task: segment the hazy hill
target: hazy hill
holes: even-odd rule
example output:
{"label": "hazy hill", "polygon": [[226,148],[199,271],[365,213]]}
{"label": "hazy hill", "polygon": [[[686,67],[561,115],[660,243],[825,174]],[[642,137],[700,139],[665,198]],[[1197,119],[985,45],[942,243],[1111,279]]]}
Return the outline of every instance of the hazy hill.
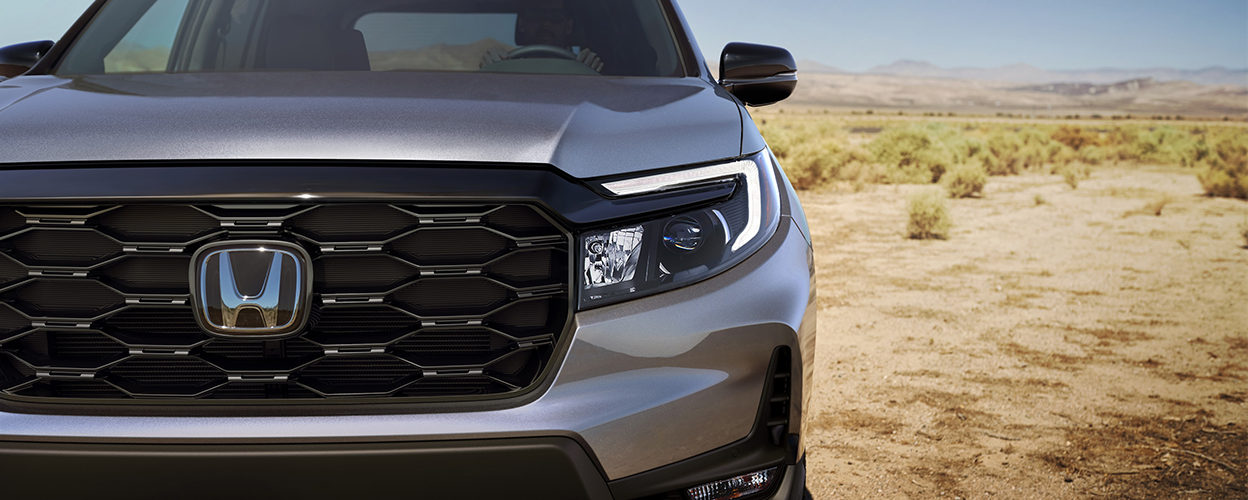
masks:
{"label": "hazy hill", "polygon": [[844,74],[848,72],[839,68],[821,63],[811,60],[803,60],[797,62],[797,66],[800,72],[805,73],[839,74]]}
{"label": "hazy hill", "polygon": [[873,74],[823,74],[806,72],[800,74],[796,93],[785,105],[856,108],[870,108],[880,111],[950,111],[961,114],[993,114],[999,112],[1056,115],[1079,114],[1086,116],[1097,114],[1108,116],[1116,114],[1153,115],[1225,116],[1248,117],[1248,87],[1233,85],[1204,85],[1183,81],[1162,82],[1149,79],[1130,80],[1107,85],[1069,84],[1021,85],[1016,82]]}
{"label": "hazy hill", "polygon": [[1029,83],[1077,82],[1081,83],[1106,84],[1136,79],[1151,78],[1164,82],[1181,80],[1207,85],[1235,85],[1248,86],[1248,69],[1230,69],[1223,67],[1213,67],[1196,70],[1184,70],[1172,68],[1121,69],[1109,68],[1082,70],[1047,70],[1026,64],[1018,64],[989,68],[943,68],[924,61],[900,60],[890,64],[871,68],[863,73],[890,75]]}

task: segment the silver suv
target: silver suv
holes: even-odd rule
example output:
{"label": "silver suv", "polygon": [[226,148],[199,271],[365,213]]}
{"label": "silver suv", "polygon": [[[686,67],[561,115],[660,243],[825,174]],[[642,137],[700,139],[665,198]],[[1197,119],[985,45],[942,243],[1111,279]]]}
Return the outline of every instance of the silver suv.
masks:
{"label": "silver suv", "polygon": [[803,407],[810,396],[815,334],[814,270],[809,233],[801,206],[745,108],[784,100],[797,84],[792,56],[782,48],[729,44],[714,78],[672,0],[98,0],[61,40],[0,48],[0,184],[0,489],[6,498],[202,498],[779,499],[804,497]]}

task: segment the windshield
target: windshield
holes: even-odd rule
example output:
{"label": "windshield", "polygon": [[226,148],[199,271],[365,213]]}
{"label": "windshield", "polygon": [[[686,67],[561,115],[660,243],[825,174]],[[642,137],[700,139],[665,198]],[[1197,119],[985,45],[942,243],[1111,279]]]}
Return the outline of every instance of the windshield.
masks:
{"label": "windshield", "polygon": [[671,28],[659,0],[111,0],[104,6],[65,55],[55,73],[61,75],[258,71],[470,71],[621,76],[676,76],[683,74]]}

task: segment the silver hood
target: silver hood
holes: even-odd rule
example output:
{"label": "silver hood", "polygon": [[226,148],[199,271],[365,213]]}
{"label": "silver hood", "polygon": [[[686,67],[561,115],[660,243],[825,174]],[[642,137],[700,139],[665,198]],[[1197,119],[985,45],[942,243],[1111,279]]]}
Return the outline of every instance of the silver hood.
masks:
{"label": "silver hood", "polygon": [[622,78],[462,73],[222,73],[89,76],[84,77],[24,76],[0,82],[0,163],[154,160],[356,159],[553,165],[575,178],[595,177],[730,158],[741,154],[742,120],[740,108],[725,91],[696,78]]}

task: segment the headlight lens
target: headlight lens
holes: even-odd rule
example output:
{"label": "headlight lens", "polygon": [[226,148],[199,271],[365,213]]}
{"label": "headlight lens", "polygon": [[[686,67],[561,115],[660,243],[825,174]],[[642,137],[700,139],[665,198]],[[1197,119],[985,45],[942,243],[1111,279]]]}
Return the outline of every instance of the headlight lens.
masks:
{"label": "headlight lens", "polygon": [[765,150],[742,160],[667,173],[603,183],[602,188],[618,196],[635,196],[720,182],[736,182],[736,188],[729,199],[701,209],[610,229],[585,232],[579,236],[580,280],[580,308],[586,308],[618,302],[668,290],[706,279],[727,270],[759,249],[774,232],[779,219],[779,197],[769,150]]}

